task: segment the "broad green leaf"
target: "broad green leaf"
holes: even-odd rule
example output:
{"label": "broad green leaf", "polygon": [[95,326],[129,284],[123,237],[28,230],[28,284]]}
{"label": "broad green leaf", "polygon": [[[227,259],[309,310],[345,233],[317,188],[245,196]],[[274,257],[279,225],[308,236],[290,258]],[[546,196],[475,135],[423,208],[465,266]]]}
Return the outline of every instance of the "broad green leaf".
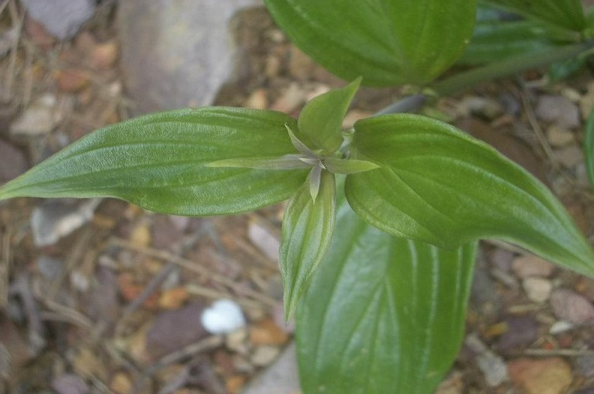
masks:
{"label": "broad green leaf", "polygon": [[527,172],[487,145],[474,139],[450,125],[417,115],[392,115],[362,120],[356,123],[353,143],[356,156],[379,163],[383,168],[362,174],[348,175],[346,185],[347,199],[355,211],[371,224],[394,235],[422,241],[444,247],[452,247],[481,238],[498,238],[515,243],[550,260],[583,274],[594,276],[594,256],[591,249],[561,204],[548,189]]}
{"label": "broad green leaf", "polygon": [[592,109],[589,116],[586,126],[586,134],[584,146],[586,164],[591,186],[594,187],[594,109]]}
{"label": "broad green leaf", "polygon": [[385,86],[403,84],[424,84],[433,80],[455,62],[471,37],[476,9],[476,0],[375,0],[355,1],[333,0],[264,0],[267,7],[278,24],[300,48],[323,66],[340,77],[350,81],[362,75],[364,84]]}
{"label": "broad green leaf", "polygon": [[291,199],[286,209],[283,220],[280,253],[280,268],[283,279],[284,291],[285,315],[287,319],[292,316],[299,300],[306,288],[313,274],[329,247],[335,223],[335,197],[336,191],[334,175],[326,171],[322,171],[319,188],[315,202],[311,195],[309,182],[304,183]]}
{"label": "broad green leaf", "polygon": [[499,11],[483,6],[479,6],[473,37],[459,61],[459,63],[471,65],[478,65],[496,62],[532,52],[542,51],[553,46],[549,32],[543,24],[533,20],[513,19],[503,16]]}
{"label": "broad green leaf", "polygon": [[484,3],[503,8],[520,14],[530,18],[538,19],[568,30],[581,31],[586,27],[586,19],[584,15],[580,0],[483,0]]}
{"label": "broad green leaf", "polygon": [[344,202],[338,204],[337,223],[331,247],[316,273],[297,311],[296,318],[297,347],[301,384],[304,394],[431,394],[449,369],[459,350],[463,336],[466,308],[473,269],[476,244],[469,244],[452,251],[445,251],[422,243],[392,237],[363,222]]}
{"label": "broad green leaf", "polygon": [[303,183],[307,173],[307,169],[288,171],[208,167],[209,163],[221,160],[257,157],[277,157],[296,153],[284,125],[296,126],[296,121],[287,115],[272,111],[206,107],[206,108],[170,111],[146,116],[103,128],[84,137],[14,180],[0,188],[0,200],[20,196],[45,197],[90,197],[103,196],[124,199],[149,210],[181,215],[212,215],[248,211],[286,199]]}
{"label": "broad green leaf", "polygon": [[361,79],[359,78],[343,88],[330,91],[314,98],[304,107],[299,116],[298,121],[298,127],[301,133],[305,135],[315,146],[316,149],[320,149],[325,153],[331,153],[337,150],[341,146],[343,141],[342,132],[342,123],[351,102],[359,86]]}

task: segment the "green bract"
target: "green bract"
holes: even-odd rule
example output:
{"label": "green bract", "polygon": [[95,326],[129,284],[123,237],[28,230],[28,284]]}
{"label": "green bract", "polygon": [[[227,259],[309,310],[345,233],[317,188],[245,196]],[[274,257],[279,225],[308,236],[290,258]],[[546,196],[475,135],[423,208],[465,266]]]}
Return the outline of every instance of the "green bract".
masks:
{"label": "green bract", "polygon": [[487,145],[444,123],[416,115],[391,115],[366,119],[356,123],[353,144],[357,156],[378,163],[382,168],[368,173],[347,176],[346,191],[347,199],[355,211],[371,224],[393,235],[422,241],[448,248],[481,238],[498,238],[513,242],[564,266],[587,275],[594,275],[594,256],[589,246],[563,207],[547,188],[524,170]]}
{"label": "green bract", "polygon": [[297,349],[303,393],[358,394],[431,393],[449,369],[459,349],[463,335],[466,308],[474,263],[476,244],[472,243],[450,251],[445,251],[426,244],[395,238],[366,224],[349,208],[343,196],[338,203],[336,228],[331,246],[315,275],[297,311]]}
{"label": "green bract", "polygon": [[348,81],[363,76],[363,83],[374,85],[423,84],[433,80],[457,60],[471,36],[476,8],[476,0],[450,0],[446,1],[424,0],[378,0],[356,1],[332,0],[265,0],[266,5],[277,22],[301,49],[332,72]]}
{"label": "green bract", "polygon": [[232,158],[248,160],[261,157],[281,157],[295,151],[284,126],[296,127],[296,121],[287,115],[272,111],[208,107],[199,109],[170,111],[142,117],[101,129],[81,139],[16,179],[0,188],[0,200],[20,196],[49,197],[89,197],[104,196],[120,198],[154,211],[182,215],[211,215],[250,211],[288,198],[305,180],[307,172],[304,168],[281,172],[264,169],[216,168],[207,166],[210,162]]}

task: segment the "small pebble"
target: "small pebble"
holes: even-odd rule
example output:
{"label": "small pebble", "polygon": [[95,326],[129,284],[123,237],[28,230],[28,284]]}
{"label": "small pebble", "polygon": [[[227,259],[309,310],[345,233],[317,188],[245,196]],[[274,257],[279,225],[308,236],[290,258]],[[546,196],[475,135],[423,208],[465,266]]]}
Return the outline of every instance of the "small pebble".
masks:
{"label": "small pebble", "polygon": [[527,278],[522,282],[522,286],[528,298],[532,301],[536,303],[542,303],[548,300],[550,296],[553,287],[551,282],[547,279],[535,277],[530,277],[532,278]]}
{"label": "small pebble", "polygon": [[236,330],[228,334],[225,339],[225,344],[227,348],[231,351],[236,352],[241,354],[245,354],[248,349],[247,341],[248,335],[247,329],[245,327]]}
{"label": "small pebble", "polygon": [[212,334],[227,334],[244,327],[246,324],[243,314],[239,305],[235,301],[229,300],[218,300],[202,312],[201,317],[201,322],[205,330]]}
{"label": "small pebble", "polygon": [[484,343],[479,338],[476,334],[471,334],[466,337],[465,343],[471,350],[478,354],[476,362],[479,368],[484,375],[487,384],[491,387],[495,387],[509,379],[506,365],[503,359],[488,349]]}
{"label": "small pebble", "polygon": [[565,320],[576,325],[582,325],[594,322],[594,306],[586,299],[582,296],[568,289],[561,288],[554,291],[550,297],[550,303],[556,317],[562,320]]}
{"label": "small pebble", "polygon": [[575,325],[571,323],[566,321],[561,320],[556,322],[550,327],[549,332],[550,334],[554,335],[562,333],[570,330],[574,328],[576,326]]}
{"label": "small pebble", "polygon": [[564,394],[572,382],[572,372],[570,366],[561,358],[555,357],[553,358],[534,359],[528,358],[521,358],[511,361],[508,365],[510,376],[512,381],[516,387],[524,389],[526,394]]}
{"label": "small pebble", "polygon": [[571,145],[555,151],[555,158],[564,166],[568,168],[572,168],[576,166],[580,163],[584,161],[584,157],[583,153],[582,148],[575,145]]}
{"label": "small pebble", "polygon": [[553,147],[562,147],[570,144],[575,141],[574,135],[569,131],[560,127],[559,125],[553,124],[547,130],[547,138],[550,143]]}
{"label": "small pebble", "polygon": [[523,279],[530,277],[547,277],[551,275],[555,267],[553,264],[535,255],[526,255],[524,256],[520,256],[513,260],[512,265],[512,270],[516,276]]}
{"label": "small pebble", "polygon": [[280,349],[277,347],[265,345],[264,346],[260,346],[256,348],[250,359],[253,364],[260,367],[267,366],[271,364],[278,356],[280,353]]}

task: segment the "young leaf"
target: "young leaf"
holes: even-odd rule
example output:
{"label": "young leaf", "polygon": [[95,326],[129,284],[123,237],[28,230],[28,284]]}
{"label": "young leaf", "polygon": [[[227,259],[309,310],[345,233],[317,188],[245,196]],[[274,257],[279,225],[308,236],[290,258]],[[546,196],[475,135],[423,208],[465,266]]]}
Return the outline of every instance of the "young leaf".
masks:
{"label": "young leaf", "polygon": [[316,97],[309,102],[303,109],[300,114],[298,120],[298,127],[301,133],[305,135],[312,142],[316,148],[321,150],[325,153],[331,153],[337,150],[341,146],[343,139],[341,130],[343,119],[354,96],[360,84],[361,78],[357,79],[344,88],[333,90]]}
{"label": "young leaf", "polygon": [[282,228],[282,236],[280,252],[280,266],[284,287],[285,318],[289,319],[293,314],[299,300],[311,279],[313,273],[322,259],[330,244],[335,222],[335,186],[334,175],[322,170],[319,190],[315,203],[310,194],[310,187],[309,182],[304,183],[291,199],[285,211]]}
{"label": "young leaf", "polygon": [[347,199],[355,211],[367,222],[394,235],[422,241],[444,247],[451,247],[481,238],[498,238],[515,243],[550,260],[583,274],[594,276],[594,256],[589,246],[563,207],[548,189],[527,172],[501,155],[492,148],[447,124],[416,115],[392,115],[362,120],[356,123],[353,144],[356,149],[355,154],[380,164],[382,168],[362,174],[348,175],[346,185]]}
{"label": "young leaf", "polygon": [[540,0],[536,1],[516,0],[483,0],[485,3],[504,8],[510,11],[518,13],[527,17],[544,21],[565,29],[580,31],[586,27],[586,21],[580,0]]}
{"label": "young leaf", "polygon": [[248,211],[286,199],[303,183],[308,169],[287,171],[208,167],[209,163],[227,159],[243,159],[266,157],[281,157],[288,154],[294,154],[295,150],[284,126],[296,127],[295,120],[284,114],[272,111],[206,107],[165,112],[142,117],[103,128],[84,137],[14,180],[0,188],[0,200],[21,196],[44,197],[88,197],[107,196],[127,200],[149,210],[180,215],[213,215]]}
{"label": "young leaf", "polygon": [[351,159],[342,159],[334,157],[328,157],[323,160],[324,165],[331,173],[346,174],[351,174],[369,171],[379,168],[379,165],[368,161]]}
{"label": "young leaf", "polygon": [[267,7],[278,24],[301,49],[322,65],[340,77],[350,81],[362,75],[364,84],[388,86],[402,84],[424,84],[433,80],[457,60],[471,36],[476,9],[476,0],[452,0],[446,1],[424,0],[377,0],[355,1],[333,0],[264,0]]}
{"label": "young leaf", "polygon": [[459,350],[463,336],[466,309],[474,263],[476,244],[472,243],[448,252],[422,243],[392,237],[366,224],[342,200],[338,205],[336,229],[330,249],[313,278],[296,312],[298,361],[303,393],[341,394],[345,393],[360,394],[431,394],[449,369]]}

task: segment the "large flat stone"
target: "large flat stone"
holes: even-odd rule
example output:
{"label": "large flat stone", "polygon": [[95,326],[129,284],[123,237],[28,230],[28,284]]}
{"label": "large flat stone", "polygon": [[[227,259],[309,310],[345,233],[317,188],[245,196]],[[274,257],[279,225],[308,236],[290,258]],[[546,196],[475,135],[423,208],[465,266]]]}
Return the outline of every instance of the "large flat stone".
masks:
{"label": "large flat stone", "polygon": [[168,109],[208,105],[212,103],[222,85],[232,80],[236,69],[238,49],[233,39],[229,24],[235,14],[246,7],[263,5],[261,0],[226,0],[222,1],[204,0],[156,0],[152,1],[138,0],[128,0],[120,2],[118,14],[118,27],[121,40],[122,65],[127,92],[135,104],[132,112],[136,115]]}

